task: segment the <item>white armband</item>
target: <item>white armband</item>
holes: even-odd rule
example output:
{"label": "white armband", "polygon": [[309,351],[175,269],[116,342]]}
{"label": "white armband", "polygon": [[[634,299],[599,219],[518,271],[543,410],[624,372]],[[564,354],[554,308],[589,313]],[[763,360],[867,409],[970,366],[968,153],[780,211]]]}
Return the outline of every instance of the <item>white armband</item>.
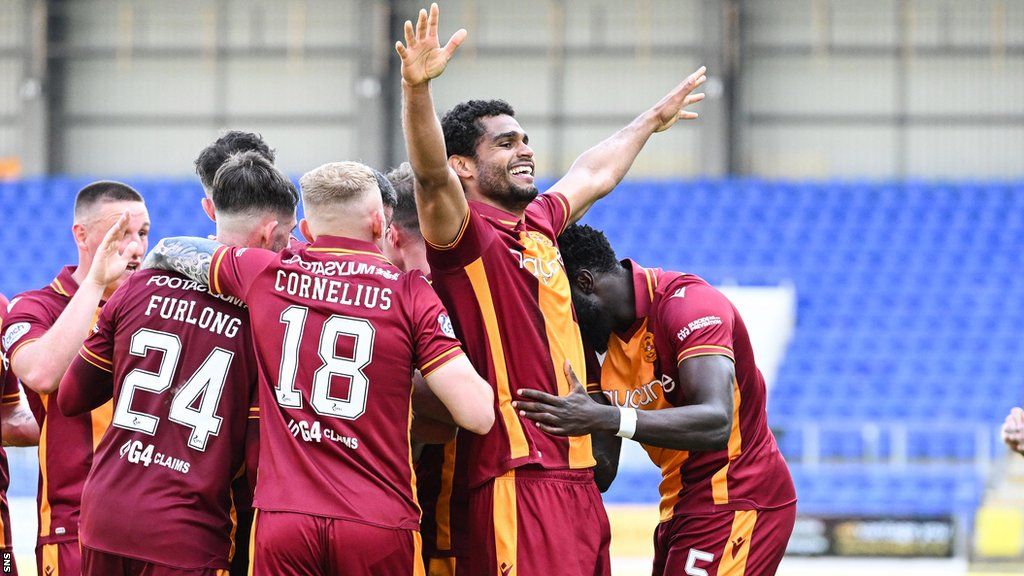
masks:
{"label": "white armband", "polygon": [[636,408],[619,407],[620,415],[620,422],[619,429],[616,435],[620,437],[631,439],[635,433],[638,419]]}

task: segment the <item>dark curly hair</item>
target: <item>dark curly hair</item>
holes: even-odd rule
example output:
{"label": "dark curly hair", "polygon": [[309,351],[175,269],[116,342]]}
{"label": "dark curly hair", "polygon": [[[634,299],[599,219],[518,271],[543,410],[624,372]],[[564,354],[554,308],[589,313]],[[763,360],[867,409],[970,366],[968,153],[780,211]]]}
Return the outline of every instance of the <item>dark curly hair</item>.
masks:
{"label": "dark curly hair", "polygon": [[559,249],[561,254],[568,278],[573,281],[581,269],[586,269],[595,272],[608,272],[614,270],[620,265],[615,253],[603,232],[587,225],[574,224],[567,227],[558,240]]}
{"label": "dark curly hair", "polygon": [[208,193],[212,190],[214,178],[217,171],[228,158],[236,153],[253,151],[259,154],[273,164],[276,156],[275,151],[269,147],[260,134],[251,132],[231,130],[203,149],[195,161],[195,170],[201,181],[204,188]]}
{"label": "dark curly hair", "polygon": [[456,105],[442,116],[441,121],[446,148],[447,156],[457,155],[475,158],[476,154],[475,150],[479,139],[485,132],[479,118],[491,117],[502,115],[515,116],[514,108],[503,100],[470,100]]}

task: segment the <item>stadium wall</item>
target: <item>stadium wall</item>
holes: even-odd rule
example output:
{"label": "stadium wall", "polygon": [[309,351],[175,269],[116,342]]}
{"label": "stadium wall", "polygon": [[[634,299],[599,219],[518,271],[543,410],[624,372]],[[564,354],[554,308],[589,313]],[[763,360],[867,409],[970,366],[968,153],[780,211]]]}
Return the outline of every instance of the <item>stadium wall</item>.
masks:
{"label": "stadium wall", "polygon": [[[701,121],[663,134],[638,160],[632,174],[647,177],[741,174],[796,178],[852,177],[1011,178],[1024,172],[1024,3],[1007,0],[863,0],[520,0],[514,5],[476,0],[443,0],[444,29],[469,28],[471,36],[443,81],[435,85],[437,104],[442,110],[467,97],[502,97],[517,107],[537,153],[539,173],[560,175],[578,153],[620,127],[702,62],[710,65],[709,99],[700,105]],[[257,129],[280,149],[280,166],[295,173],[340,157],[392,165],[404,154],[398,119],[397,63],[391,51],[402,21],[421,7],[412,0],[190,0],[172,3],[149,0],[7,0],[0,4],[0,157],[20,165],[22,173],[184,175],[194,152],[225,127]]]}

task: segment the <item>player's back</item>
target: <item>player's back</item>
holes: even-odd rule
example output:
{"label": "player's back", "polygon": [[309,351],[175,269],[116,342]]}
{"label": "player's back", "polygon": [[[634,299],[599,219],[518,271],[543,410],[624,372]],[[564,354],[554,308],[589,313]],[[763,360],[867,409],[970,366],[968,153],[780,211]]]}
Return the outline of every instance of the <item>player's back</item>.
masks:
{"label": "player's back", "polygon": [[[667,366],[673,366],[689,358],[709,354],[722,354],[732,359],[735,367],[732,426],[726,450],[714,452],[691,452],[682,468],[681,479],[684,494],[678,508],[686,510],[711,509],[713,505],[726,509],[751,509],[780,507],[791,503],[796,497],[788,470],[767,422],[767,388],[762,374],[755,363],[754,353],[745,323],[733,304],[701,278],[691,274],[661,272],[654,300],[657,331],[655,341],[660,347],[659,358],[671,358]],[[681,387],[669,398],[675,403],[685,402]],[[664,304],[671,300],[683,305],[674,311]],[[669,320],[688,319],[686,324]],[[675,347],[666,346],[670,341]]]}
{"label": "player's back", "polygon": [[422,274],[405,275],[383,257],[373,244],[345,238],[321,237],[311,245],[276,253],[223,248],[214,255],[211,277],[214,291],[238,295],[249,303],[260,372],[261,448],[255,503],[257,509],[348,519],[390,528],[417,529],[419,517],[414,494],[409,435],[412,371],[417,367],[426,374],[462,353],[442,307]]}
{"label": "player's back", "polygon": [[239,300],[209,295],[207,287],[172,272],[149,270],[137,272],[108,302],[94,333],[86,342],[81,355],[98,367],[113,366],[115,408],[112,424],[100,443],[83,494],[81,532],[83,544],[96,550],[183,568],[228,568],[236,517],[232,506],[231,483],[244,464],[248,416],[255,393],[256,369],[246,310]]}

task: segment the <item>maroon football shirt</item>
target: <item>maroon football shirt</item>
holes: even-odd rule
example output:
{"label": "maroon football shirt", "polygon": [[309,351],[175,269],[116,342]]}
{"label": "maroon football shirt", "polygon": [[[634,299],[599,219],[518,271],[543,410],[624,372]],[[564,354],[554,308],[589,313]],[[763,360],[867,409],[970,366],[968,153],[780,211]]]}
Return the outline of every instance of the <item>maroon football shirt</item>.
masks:
{"label": "maroon football shirt", "polygon": [[107,302],[94,329],[63,380],[59,392],[60,408],[80,412],[114,397],[112,424],[100,443],[82,497],[81,544],[99,551],[184,569],[229,569],[238,512],[233,507],[232,480],[244,470],[248,422],[257,380],[247,311],[238,299],[210,296],[207,287],[174,273],[146,269],[133,275]]}
{"label": "maroon football shirt", "polygon": [[[42,545],[76,540],[78,535],[80,500],[84,483],[92,462],[94,450],[109,425],[112,407],[108,402],[90,413],[70,418],[64,417],[56,407],[56,397],[38,394],[26,387],[25,392],[31,409],[40,427],[39,460],[40,466],[39,487],[37,499],[39,528],[37,544]],[[14,299],[6,320],[3,336],[3,350],[11,362],[23,346],[40,338],[55,322],[79,287],[72,275],[77,267],[68,266],[45,288],[24,293]]]}
{"label": "maroon football shirt", "polygon": [[455,327],[475,368],[495,388],[496,422],[489,433],[466,442],[470,485],[475,486],[517,467],[529,464],[551,469],[577,469],[594,467],[590,436],[564,438],[547,434],[519,415],[512,405],[520,388],[538,389],[551,394],[566,395],[570,389],[562,367],[568,359],[577,375],[586,373],[581,337],[572,306],[570,287],[555,240],[567,225],[570,213],[566,198],[555,191],[540,195],[528,206],[523,219],[486,204],[470,201],[467,218],[458,236],[449,247],[426,244],[434,288],[452,314]]}
{"label": "maroon football shirt", "polygon": [[678,366],[686,359],[706,355],[723,355],[735,363],[732,428],[726,450],[690,452],[644,446],[651,458],[662,470],[661,495],[661,518],[663,522],[678,514],[706,514],[726,510],[773,509],[793,503],[796,497],[790,473],[767,422],[765,382],[756,364],[746,327],[735,308],[726,297],[697,276],[642,267],[629,260],[633,276],[637,322],[627,334],[612,334],[602,370],[601,388],[614,405],[650,410],[687,405],[689,401],[678,383]]}
{"label": "maroon football shirt", "polygon": [[402,274],[372,243],[324,235],[311,244],[275,253],[260,249],[219,248],[211,265],[211,292],[239,297],[249,304],[260,378],[261,429],[259,474],[254,504],[257,509],[349,519],[390,528],[419,529],[419,511],[416,504],[409,434],[413,369],[419,369],[425,376],[463,353],[442,305],[422,274]]}
{"label": "maroon football shirt", "polygon": [[[470,433],[460,431],[458,437],[444,444],[426,445],[416,463],[417,495],[422,511],[421,531],[423,538],[423,552],[425,558],[440,558],[463,557],[471,552],[468,548],[468,493],[467,489],[469,465],[465,456],[467,449],[465,445],[472,437]],[[600,392],[601,367],[596,354],[585,345],[586,363],[586,386],[589,391]]]}
{"label": "maroon football shirt", "polygon": [[[0,549],[11,549],[13,545],[11,535],[10,512],[7,497],[7,493],[10,483],[9,465],[6,453],[0,445],[0,525],[0,539]],[[12,371],[8,369],[6,357],[0,351],[0,405],[17,405],[20,401],[19,383]],[[0,293],[0,334],[3,334],[3,328],[9,303],[4,296]],[[2,435],[2,426],[0,426],[0,435]]]}

